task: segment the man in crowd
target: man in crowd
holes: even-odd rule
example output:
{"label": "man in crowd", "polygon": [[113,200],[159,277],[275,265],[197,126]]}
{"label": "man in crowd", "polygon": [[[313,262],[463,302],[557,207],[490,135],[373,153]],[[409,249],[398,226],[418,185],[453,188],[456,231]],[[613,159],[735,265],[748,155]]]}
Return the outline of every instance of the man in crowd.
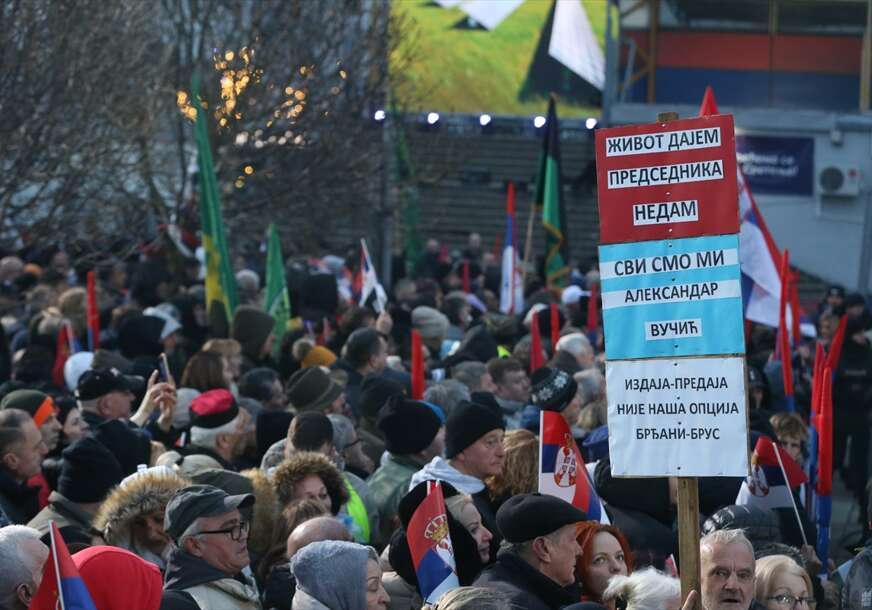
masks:
{"label": "man in crowd", "polygon": [[755,580],[755,562],[753,546],[741,530],[717,530],[703,537],[700,542],[701,580],[701,600],[702,610],[748,610],[753,607]]}
{"label": "man in crowd", "polygon": [[497,523],[505,539],[506,547],[499,555],[495,565],[485,569],[475,582],[475,586],[493,589],[507,594],[514,605],[530,610],[557,610],[578,600],[578,596],[566,588],[575,583],[575,565],[582,552],[576,538],[576,524],[588,519],[584,513],[565,501],[555,497],[535,493],[515,495],[502,505],[497,514]]}
{"label": "man in crowd", "polygon": [[30,414],[40,431],[49,451],[53,451],[56,447],[59,440],[62,427],[56,416],[56,406],[51,396],[39,391],[22,389],[11,392],[0,401],[0,409],[13,408],[20,409]]}
{"label": "man in crowd", "polygon": [[467,401],[460,403],[446,419],[445,434],[445,458],[437,455],[410,479],[409,490],[426,480],[439,480],[448,482],[461,492],[471,495],[485,527],[495,534],[491,544],[494,552],[499,543],[494,513],[484,480],[502,472],[505,455],[502,442],[505,428],[502,417],[488,406]]}
{"label": "man in crowd", "polygon": [[191,403],[191,445],[185,448],[185,454],[204,454],[217,460],[224,469],[235,470],[233,462],[244,450],[244,441],[250,418],[246,410],[240,409],[233,395],[228,390],[216,389],[199,394]]}
{"label": "man in crowd", "polygon": [[27,610],[42,580],[44,565],[49,556],[49,548],[41,542],[39,533],[31,528],[20,525],[13,525],[0,528],[0,607],[9,610]]}
{"label": "man in crowd", "polygon": [[385,368],[387,360],[387,343],[383,336],[374,328],[361,328],[351,333],[346,343],[344,357],[336,361],[333,367],[346,371],[348,378],[345,392],[348,403],[355,417],[360,417],[360,390],[364,377],[371,374],[380,374]]}
{"label": "man in crowd", "polygon": [[249,523],[243,520],[239,510],[254,505],[255,497],[249,494],[232,496],[215,487],[207,485],[193,485],[178,490],[167,505],[165,516],[165,531],[177,546],[170,555],[165,576],[165,598],[161,608],[198,608],[202,610],[224,610],[231,608],[246,610],[261,610],[256,584],[242,572],[250,563],[248,548]]}
{"label": "man in crowd", "polygon": [[9,408],[0,410],[0,513],[0,520],[4,526],[10,523],[24,524],[34,517],[39,510],[38,497],[39,488],[28,486],[26,482],[30,478],[40,473],[42,460],[48,452],[43,436],[28,413],[19,409]]}
{"label": "man in crowd", "polygon": [[485,364],[477,361],[462,362],[452,367],[452,378],[457,380],[465,384],[471,393],[481,391],[493,393],[496,388]]}
{"label": "man in crowd", "polygon": [[45,544],[50,544],[50,522],[54,521],[71,552],[90,546],[96,536],[101,535],[92,526],[93,519],[107,495],[122,479],[122,468],[115,456],[95,438],[85,436],[64,450],[61,471],[56,490],[52,491],[48,498],[48,504],[26,525],[39,531]]}
{"label": "man in crowd", "polygon": [[508,420],[509,428],[519,428],[520,414],[529,401],[530,387],[530,380],[521,362],[512,357],[507,358],[494,358],[487,363],[487,367],[495,386],[494,394],[503,410],[504,415]]}
{"label": "man in crowd", "polygon": [[241,377],[238,388],[240,397],[252,398],[260,402],[263,409],[270,411],[280,411],[287,408],[287,398],[282,384],[278,374],[275,370],[264,367],[259,367],[251,370]]}
{"label": "man in crowd", "polygon": [[441,455],[444,449],[445,428],[434,409],[419,401],[406,400],[397,395],[383,408],[379,417],[378,425],[384,436],[389,456],[367,481],[379,513],[383,540],[388,540],[393,531],[398,527],[397,510],[401,499],[407,493],[412,476],[434,458]]}

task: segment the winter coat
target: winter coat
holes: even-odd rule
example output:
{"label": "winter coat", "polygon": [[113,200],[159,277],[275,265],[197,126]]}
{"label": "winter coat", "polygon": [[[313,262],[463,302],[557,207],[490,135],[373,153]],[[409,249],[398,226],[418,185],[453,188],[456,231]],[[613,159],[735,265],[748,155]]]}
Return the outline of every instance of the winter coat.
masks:
{"label": "winter coat", "polygon": [[499,555],[495,564],[485,569],[472,586],[499,590],[510,598],[511,603],[526,610],[556,610],[577,601],[578,597],[535,569],[514,552],[504,551]]}
{"label": "winter coat", "polygon": [[[296,610],[305,610],[326,608],[330,610],[362,610],[365,606],[365,590],[367,563],[370,559],[378,561],[378,557],[371,547],[343,541],[318,541],[308,545],[296,553],[290,561],[292,573],[296,580],[297,586],[292,607]],[[339,578],[324,577],[329,574],[342,576]]]}
{"label": "winter coat", "polygon": [[409,490],[409,483],[412,477],[423,466],[420,462],[409,456],[404,456],[389,454],[386,462],[374,472],[367,481],[372,499],[377,509],[381,526],[381,541],[387,541],[398,524],[397,519],[397,509],[402,498]]}
{"label": "winter coat", "polygon": [[27,525],[41,533],[41,540],[49,547],[51,543],[50,536],[50,521],[54,521],[67,545],[73,548],[72,553],[92,545],[93,536],[100,536],[99,532],[92,527],[92,515],[86,512],[75,503],[69,500],[57,491],[53,491],[49,496],[49,504],[36,515]]}
{"label": "winter coat", "polygon": [[386,591],[390,598],[388,606],[388,610],[417,610],[421,608],[423,604],[421,597],[415,586],[410,584],[395,572],[388,571],[383,574],[382,581]]}
{"label": "winter coat", "polygon": [[39,487],[31,487],[24,483],[15,482],[6,472],[0,470],[0,508],[12,524],[25,524],[33,518],[39,511],[38,497]]}
{"label": "winter coat", "polygon": [[180,549],[174,549],[169,559],[165,575],[165,590],[183,592],[194,601],[200,610],[223,610],[231,608],[239,610],[262,610],[256,584],[242,574],[232,577],[212,566],[203,560],[188,554]]}
{"label": "winter coat", "polygon": [[191,484],[188,480],[179,477],[149,473],[139,475],[115,488],[102,504],[93,522],[94,528],[101,532],[104,540],[107,544],[128,550],[163,569],[167,566],[165,559],[146,549],[139,549],[133,537],[132,530],[134,522],[148,514],[165,511],[166,505],[177,490]]}
{"label": "winter coat", "polygon": [[872,547],[867,547],[855,557],[841,590],[841,608],[853,610],[872,608]]}

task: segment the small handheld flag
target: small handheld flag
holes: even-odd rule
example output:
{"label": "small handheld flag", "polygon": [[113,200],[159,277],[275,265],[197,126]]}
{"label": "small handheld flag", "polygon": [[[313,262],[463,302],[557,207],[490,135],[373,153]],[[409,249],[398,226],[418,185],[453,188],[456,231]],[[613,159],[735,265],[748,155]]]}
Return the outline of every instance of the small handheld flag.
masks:
{"label": "small handheld flag", "polygon": [[50,521],[50,555],[45,564],[41,583],[30,604],[29,610],[97,610],[84,582],[79,574],[61,535],[54,521]]}
{"label": "small handheld flag", "polygon": [[839,324],[831,342],[830,348],[827,355],[826,366],[834,371],[837,369],[846,331],[847,321],[847,315],[843,315],[840,320]]}
{"label": "small handheld flag", "polygon": [[563,499],[586,513],[589,520],[609,523],[608,517],[591,482],[583,459],[568,425],[559,412],[542,410],[540,414],[540,455],[538,492]]}
{"label": "small handheld flag", "polygon": [[780,357],[782,368],[782,376],[784,389],[786,409],[791,412],[795,411],[792,363],[792,352],[790,332],[787,322],[787,312],[789,296],[789,278],[790,274],[789,259],[789,251],[785,249],[781,262],[781,290],[778,335],[778,342],[776,352]]}
{"label": "small handheld flag", "polygon": [[593,283],[590,288],[590,293],[588,301],[587,312],[586,329],[588,333],[592,333],[596,331],[599,325],[599,302],[600,298],[599,283]]}
{"label": "small handheld flag", "polygon": [[552,354],[556,352],[556,348],[560,335],[560,328],[558,307],[554,302],[550,306],[550,320],[551,346]]}
{"label": "small handheld flag", "polygon": [[455,560],[449,530],[447,514],[441,486],[438,481],[429,481],[428,486],[428,495],[418,507],[409,523],[406,535],[418,581],[419,590],[426,603],[436,603],[444,593],[459,586]]}
{"label": "small handheld flag", "polygon": [[800,466],[794,461],[786,451],[767,437],[761,436],[758,440],[752,455],[752,472],[742,484],[735,503],[739,505],[756,506],[763,509],[782,508],[790,508],[794,506],[791,490],[807,481],[807,477]]}

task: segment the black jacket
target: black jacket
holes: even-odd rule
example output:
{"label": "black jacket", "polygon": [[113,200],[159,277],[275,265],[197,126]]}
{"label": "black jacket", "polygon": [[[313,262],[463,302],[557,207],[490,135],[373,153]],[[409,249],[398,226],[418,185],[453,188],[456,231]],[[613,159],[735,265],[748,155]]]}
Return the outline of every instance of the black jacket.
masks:
{"label": "black jacket", "polygon": [[581,595],[575,595],[535,569],[514,552],[504,551],[499,554],[495,564],[485,569],[472,586],[498,590],[508,596],[513,604],[526,610],[556,610],[578,601]]}
{"label": "black jacket", "polygon": [[0,469],[0,508],[12,524],[26,524],[40,511],[38,498],[39,488],[29,486],[25,483],[18,483]]}

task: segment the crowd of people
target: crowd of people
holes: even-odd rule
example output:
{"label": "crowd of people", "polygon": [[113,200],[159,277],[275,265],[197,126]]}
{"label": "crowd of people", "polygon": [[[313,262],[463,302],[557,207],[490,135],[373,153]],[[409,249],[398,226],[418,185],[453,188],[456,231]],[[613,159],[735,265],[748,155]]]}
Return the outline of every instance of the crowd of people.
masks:
{"label": "crowd of people", "polygon": [[[512,315],[499,312],[499,265],[474,234],[465,250],[451,253],[432,240],[412,276],[395,278],[387,304],[360,303],[355,288],[356,255],[289,261],[287,269],[293,320],[280,333],[263,305],[263,260],[236,260],[240,301],[226,329],[211,328],[198,264],[175,265],[150,251],[96,265],[99,338],[88,318],[86,274],[93,266],[56,246],[7,253],[0,267],[0,609],[27,609],[39,589],[51,546],[51,524],[57,527],[98,610],[350,610],[626,608],[630,610],[872,608],[872,550],[860,550],[849,571],[821,565],[812,547],[816,528],[801,509],[801,525],[793,511],[734,505],[742,479],[700,478],[701,589],[683,601],[677,578],[676,479],[613,477],[610,469],[603,337],[596,310],[587,304],[597,271],[574,271],[566,289],[548,289],[536,278],[527,278],[526,306]],[[834,381],[836,468],[857,501],[864,533],[868,532],[866,489],[872,383],[871,318],[864,299],[832,286],[814,316],[818,337],[799,344],[794,354],[797,412],[784,413],[773,329],[754,325],[748,333],[750,439],[768,435],[801,464],[808,454],[808,411],[814,340],[829,344],[842,315],[848,315],[846,339]],[[560,412],[575,437],[608,522],[595,521],[561,498],[539,494],[539,413],[543,410]],[[441,483],[458,586],[426,603],[408,531],[434,480]],[[422,399],[413,399],[411,330],[422,337],[426,383]],[[531,325],[538,324],[542,355],[532,354]]]}

